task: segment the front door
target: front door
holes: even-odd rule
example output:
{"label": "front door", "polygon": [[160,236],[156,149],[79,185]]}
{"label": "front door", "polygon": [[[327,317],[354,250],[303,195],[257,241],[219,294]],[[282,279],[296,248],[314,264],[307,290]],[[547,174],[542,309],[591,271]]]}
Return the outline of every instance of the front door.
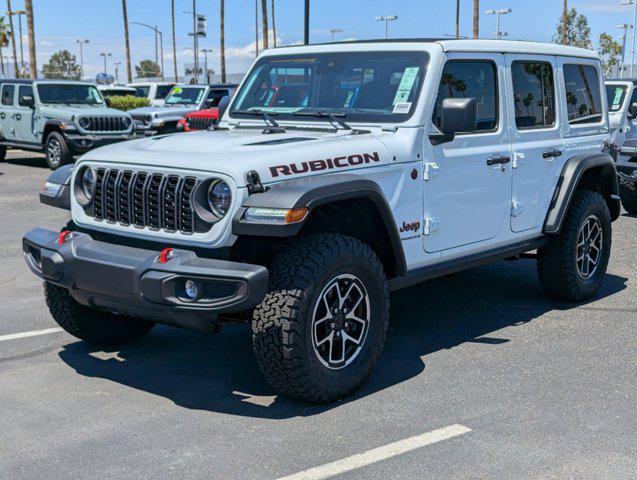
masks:
{"label": "front door", "polygon": [[34,94],[32,85],[19,85],[18,90],[17,101],[14,113],[16,133],[17,140],[22,142],[35,143],[37,139],[34,133],[35,110],[23,102],[24,97],[28,96],[33,97]]}
{"label": "front door", "polygon": [[13,84],[4,83],[0,90],[0,123],[2,127],[2,134],[5,140],[12,141],[16,141],[16,132],[14,115],[15,113],[15,102],[16,86]]}
{"label": "front door", "polygon": [[549,202],[558,179],[564,159],[564,143],[561,130],[562,126],[557,112],[556,97],[556,88],[555,57],[527,55],[506,55],[508,78],[507,89],[509,115],[513,120],[511,124],[512,163],[512,189],[511,228],[514,233],[539,228],[544,221]]}
{"label": "front door", "polygon": [[511,175],[509,133],[505,104],[504,59],[503,54],[449,54],[439,81],[439,88],[432,121],[432,131],[438,131],[441,121],[440,112],[443,99],[453,97],[476,98],[478,107],[477,131],[455,135],[453,141],[425,148],[425,167],[424,204],[425,218],[424,247],[427,252],[436,252],[486,241],[495,237],[507,223],[510,208],[511,192]]}

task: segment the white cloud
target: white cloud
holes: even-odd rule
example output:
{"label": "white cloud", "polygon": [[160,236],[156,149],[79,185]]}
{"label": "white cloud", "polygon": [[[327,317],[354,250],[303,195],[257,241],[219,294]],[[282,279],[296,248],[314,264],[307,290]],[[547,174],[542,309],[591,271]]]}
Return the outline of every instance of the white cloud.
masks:
{"label": "white cloud", "polygon": [[629,10],[628,6],[621,5],[617,3],[607,4],[593,3],[588,4],[580,5],[579,9],[586,11],[596,12],[603,13],[619,13],[628,12]]}
{"label": "white cloud", "polygon": [[[50,41],[45,39],[46,40],[42,40],[39,44],[39,46],[44,47],[53,47],[54,45],[55,44]],[[27,40],[28,42],[28,39]]]}

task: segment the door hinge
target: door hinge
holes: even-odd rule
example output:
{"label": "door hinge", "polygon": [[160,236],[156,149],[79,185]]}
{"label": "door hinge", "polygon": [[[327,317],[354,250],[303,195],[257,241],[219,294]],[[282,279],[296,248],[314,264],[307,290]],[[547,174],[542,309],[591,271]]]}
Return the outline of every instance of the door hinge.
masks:
{"label": "door hinge", "polygon": [[425,163],[424,168],[424,173],[423,177],[425,181],[428,181],[432,179],[432,177],[437,176],[439,172],[439,166],[435,163]]}
{"label": "door hinge", "polygon": [[517,217],[521,215],[523,213],[524,209],[524,205],[522,202],[514,201],[513,201],[511,205],[511,217]]}
{"label": "door hinge", "polygon": [[437,232],[439,230],[440,222],[439,218],[435,217],[426,217],[424,223],[424,229],[423,234],[426,235],[430,235]]}

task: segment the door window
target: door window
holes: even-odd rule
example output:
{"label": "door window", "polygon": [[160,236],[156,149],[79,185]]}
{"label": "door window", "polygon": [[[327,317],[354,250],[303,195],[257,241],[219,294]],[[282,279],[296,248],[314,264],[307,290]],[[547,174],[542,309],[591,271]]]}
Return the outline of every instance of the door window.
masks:
{"label": "door window", "polygon": [[495,63],[484,60],[471,61],[449,61],[445,66],[438,92],[433,118],[434,125],[440,129],[441,125],[441,118],[440,114],[443,100],[447,98],[475,98],[477,102],[477,132],[496,131],[498,124],[498,101]]}
{"label": "door window", "polygon": [[624,99],[628,88],[624,85],[606,85],[606,90],[609,107],[609,112],[616,112],[621,110]]}
{"label": "door window", "polygon": [[23,102],[22,99],[27,96],[33,97],[33,87],[31,86],[20,86],[19,89],[18,96],[19,106],[27,107],[28,105]]}
{"label": "door window", "polygon": [[1,101],[3,106],[14,106],[14,101],[15,85],[6,85],[6,84],[2,86]]}
{"label": "door window", "polygon": [[568,117],[569,123],[574,124],[597,123],[602,120],[601,93],[598,73],[595,67],[591,65],[571,64],[565,64],[563,68],[565,83]]}
{"label": "door window", "polygon": [[533,128],[547,128],[555,125],[555,110],[553,74],[551,64],[544,62],[517,61],[512,64],[511,69],[514,101],[516,126],[519,130]]}
{"label": "door window", "polygon": [[157,85],[157,90],[155,95],[155,99],[161,100],[165,99],[172,89],[173,87],[170,85],[159,85],[158,87]]}

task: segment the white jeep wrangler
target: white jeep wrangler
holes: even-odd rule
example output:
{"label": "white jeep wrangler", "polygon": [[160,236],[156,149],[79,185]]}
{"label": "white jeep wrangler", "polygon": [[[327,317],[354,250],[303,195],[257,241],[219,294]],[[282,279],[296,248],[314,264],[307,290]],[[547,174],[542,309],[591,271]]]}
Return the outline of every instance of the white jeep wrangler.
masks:
{"label": "white jeep wrangler", "polygon": [[349,394],[365,379],[381,354],[389,319],[389,292],[449,273],[537,250],[539,280],[549,296],[577,302],[595,295],[604,277],[611,249],[611,224],[620,214],[616,168],[607,150],[609,133],[606,97],[599,62],[592,51],[553,45],[503,41],[409,40],[287,47],[268,50],[258,58],[224,114],[218,130],[143,139],[90,151],[72,167],[54,172],[41,195],[42,202],[71,209],[72,220],[61,233],[37,228],[24,235],[24,254],[30,269],[44,280],[46,300],[53,317],[66,331],[90,343],[114,345],[137,339],[158,323],[211,332],[226,322],[251,322],[255,355],[265,376],[276,390],[300,399],[324,403]]}

